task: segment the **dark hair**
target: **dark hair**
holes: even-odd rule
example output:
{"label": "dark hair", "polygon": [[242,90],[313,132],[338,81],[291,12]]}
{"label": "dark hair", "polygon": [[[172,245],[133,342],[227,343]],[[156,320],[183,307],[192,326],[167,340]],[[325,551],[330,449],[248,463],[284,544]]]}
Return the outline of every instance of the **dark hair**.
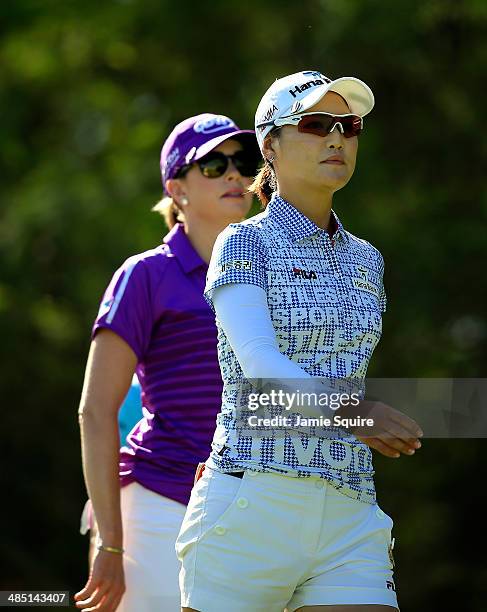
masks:
{"label": "dark hair", "polygon": [[[262,208],[266,207],[277,187],[277,182],[275,172],[272,163],[265,159],[264,164],[256,176],[253,182],[248,189],[248,191],[256,196],[261,201]],[[267,136],[271,138],[279,138],[279,130],[275,129]]]}
{"label": "dark hair", "polygon": [[256,176],[253,182],[248,189],[248,191],[256,196],[261,203],[263,209],[266,207],[271,198],[273,193],[276,189],[276,177],[271,163],[266,160]]}

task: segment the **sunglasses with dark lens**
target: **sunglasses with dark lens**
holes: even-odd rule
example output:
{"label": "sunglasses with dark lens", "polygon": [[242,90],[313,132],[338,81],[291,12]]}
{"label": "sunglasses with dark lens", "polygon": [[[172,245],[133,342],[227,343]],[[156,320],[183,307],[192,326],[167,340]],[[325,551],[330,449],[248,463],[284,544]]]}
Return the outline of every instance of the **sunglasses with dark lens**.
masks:
{"label": "sunglasses with dark lens", "polygon": [[[256,156],[246,151],[242,150],[231,155],[227,155],[218,151],[212,151],[200,159],[195,162],[199,167],[202,174],[208,178],[217,178],[223,176],[226,172],[231,161],[239,173],[244,177],[254,177],[258,171],[259,160]],[[184,176],[190,168],[191,164],[183,166],[177,174],[177,178]]]}
{"label": "sunglasses with dark lens", "polygon": [[315,113],[304,113],[276,119],[274,122],[269,122],[268,125],[272,123],[277,127],[285,125],[293,125],[297,126],[299,132],[305,133],[309,133],[323,137],[327,136],[330,133],[338,126],[338,128],[345,138],[350,138],[359,135],[363,129],[363,118],[355,114],[335,115],[323,112],[317,112]]}

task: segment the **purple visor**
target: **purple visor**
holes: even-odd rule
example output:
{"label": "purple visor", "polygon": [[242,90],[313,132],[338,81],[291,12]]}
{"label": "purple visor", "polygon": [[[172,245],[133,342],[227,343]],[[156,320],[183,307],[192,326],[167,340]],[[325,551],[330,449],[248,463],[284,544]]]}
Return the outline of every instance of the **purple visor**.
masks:
{"label": "purple visor", "polygon": [[160,163],[163,186],[168,179],[174,178],[182,167],[197,161],[227,139],[234,137],[253,146],[257,149],[257,142],[254,130],[241,130],[230,118],[223,115],[205,113],[187,119],[177,125],[165,141],[161,153]]}

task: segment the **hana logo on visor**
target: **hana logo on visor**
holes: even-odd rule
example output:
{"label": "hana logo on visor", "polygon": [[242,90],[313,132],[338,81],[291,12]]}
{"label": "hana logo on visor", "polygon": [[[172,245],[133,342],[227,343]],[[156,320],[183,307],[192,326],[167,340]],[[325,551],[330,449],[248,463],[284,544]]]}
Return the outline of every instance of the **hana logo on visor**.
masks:
{"label": "hana logo on visor", "polygon": [[307,77],[312,77],[308,81],[300,84],[296,84],[292,89],[289,89],[289,93],[295,98],[300,94],[309,89],[315,87],[331,83],[331,80],[327,77],[320,73],[315,71],[309,71],[301,73]]}
{"label": "hana logo on visor", "polygon": [[205,134],[210,134],[221,131],[236,127],[233,121],[227,117],[220,115],[205,120],[201,120],[195,123],[193,128],[195,132]]}

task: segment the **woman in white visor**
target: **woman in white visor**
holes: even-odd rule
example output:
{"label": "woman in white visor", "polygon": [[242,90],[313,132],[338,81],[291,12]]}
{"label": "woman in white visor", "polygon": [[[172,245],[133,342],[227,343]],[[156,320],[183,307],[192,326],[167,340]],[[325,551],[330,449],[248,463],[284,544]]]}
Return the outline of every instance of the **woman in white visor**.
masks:
{"label": "woman in white visor", "polygon": [[[383,259],[376,247],[346,231],[332,207],[333,195],[347,184],[355,169],[359,133],[375,101],[368,85],[352,76],[331,80],[317,71],[305,71],[277,80],[266,92],[257,109],[255,128],[265,162],[252,187],[265,206],[264,212],[244,222],[231,225],[217,237],[209,268],[205,295],[216,314],[219,337],[219,358],[224,387],[211,454],[199,473],[175,546],[183,567],[179,576],[184,612],[277,612],[288,611],[385,612],[398,609],[393,575],[391,518],[377,505],[370,447],[389,457],[415,454],[422,433],[416,422],[383,403],[363,400],[365,374],[373,352],[380,338],[386,301],[383,283]],[[303,389],[316,392],[314,404],[304,401]]]}

